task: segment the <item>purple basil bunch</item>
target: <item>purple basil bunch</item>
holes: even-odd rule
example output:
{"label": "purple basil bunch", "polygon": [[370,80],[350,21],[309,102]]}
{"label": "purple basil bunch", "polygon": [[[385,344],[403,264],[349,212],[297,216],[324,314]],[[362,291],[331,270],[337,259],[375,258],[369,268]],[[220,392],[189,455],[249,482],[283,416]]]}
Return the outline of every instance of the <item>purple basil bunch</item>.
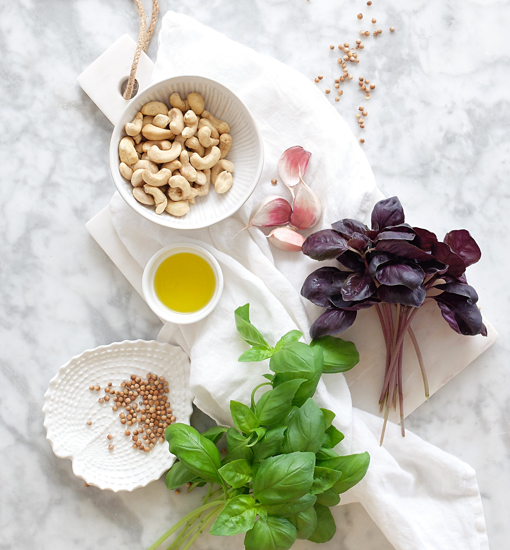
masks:
{"label": "purple basil bunch", "polygon": [[477,304],[478,296],[474,288],[467,283],[465,272],[467,267],[477,262],[481,256],[481,251],[467,230],[455,230],[447,233],[443,241],[439,241],[435,234],[425,229],[410,226],[406,223],[403,208],[397,196],[377,202],[372,212],[370,229],[358,221],[351,219],[344,219],[332,224],[332,229],[322,230],[310,235],[303,244],[303,253],[318,261],[337,259],[339,267],[322,267],[308,276],[301,290],[302,295],[315,304],[328,309],[311,325],[310,336],[315,339],[328,335],[338,335],[352,325],[359,310],[383,303],[419,308],[425,301],[435,300],[444,318],[453,330],[462,335],[488,335]]}

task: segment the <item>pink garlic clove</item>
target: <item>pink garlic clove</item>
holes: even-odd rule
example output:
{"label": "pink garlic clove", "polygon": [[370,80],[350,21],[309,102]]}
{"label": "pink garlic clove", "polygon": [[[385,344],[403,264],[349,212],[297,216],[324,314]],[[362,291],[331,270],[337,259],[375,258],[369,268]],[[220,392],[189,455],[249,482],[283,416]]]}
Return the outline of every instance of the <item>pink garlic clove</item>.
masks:
{"label": "pink garlic clove", "polygon": [[277,248],[287,251],[301,251],[305,238],[294,229],[287,227],[281,227],[273,230],[267,237],[271,244]]}
{"label": "pink garlic clove", "polygon": [[273,195],[267,197],[253,209],[248,225],[245,229],[253,226],[260,227],[271,227],[279,225],[284,225],[288,223],[291,217],[292,212],[292,208],[290,204],[285,198]]}
{"label": "pink garlic clove", "polygon": [[305,182],[301,179],[300,183],[295,192],[295,195],[293,203],[293,210],[290,222],[291,226],[297,229],[302,230],[308,229],[314,227],[318,222],[322,213],[322,208],[321,203],[318,197],[311,188],[307,186]]}
{"label": "pink garlic clove", "polygon": [[300,178],[304,177],[311,153],[307,151],[301,146],[295,146],[286,150],[282,155],[278,163],[278,172],[281,179],[286,186],[293,192],[293,189],[299,184]]}

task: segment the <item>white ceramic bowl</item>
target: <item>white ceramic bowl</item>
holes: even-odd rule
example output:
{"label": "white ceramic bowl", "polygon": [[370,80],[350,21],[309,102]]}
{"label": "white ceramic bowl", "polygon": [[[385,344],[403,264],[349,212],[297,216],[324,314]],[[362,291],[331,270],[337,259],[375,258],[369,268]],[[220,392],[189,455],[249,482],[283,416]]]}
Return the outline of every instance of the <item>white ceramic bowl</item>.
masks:
{"label": "white ceramic bowl", "polygon": [[[167,246],[158,251],[149,261],[144,270],[142,284],[143,293],[147,303],[154,313],[162,320],[178,324],[191,324],[201,320],[211,313],[216,306],[222,294],[224,281],[222,272],[219,264],[212,254],[200,246],[190,243],[179,243]],[[184,252],[193,253],[201,257],[210,265],[214,272],[216,279],[216,287],[212,298],[204,308],[192,313],[181,313],[171,310],[161,303],[156,294],[154,286],[154,279],[156,271],[162,262],[169,257],[175,254]]]}
{"label": "white ceramic bowl", "polygon": [[[213,80],[198,76],[177,76],[154,84],[133,98],[122,115],[112,134],[109,154],[111,173],[116,187],[123,199],[138,213],[150,221],[166,227],[180,229],[196,229],[210,226],[232,215],[243,205],[253,192],[260,177],[263,165],[263,142],[255,121],[248,109],[238,97],[223,85]],[[183,97],[194,91],[199,93],[204,97],[206,109],[215,116],[229,123],[233,140],[232,146],[227,156],[235,165],[234,180],[233,186],[227,193],[220,195],[212,189],[206,197],[197,197],[195,203],[184,217],[175,217],[165,212],[160,215],[155,214],[154,207],[142,205],[134,199],[130,182],[122,177],[119,170],[118,144],[125,135],[124,126],[133,119],[145,103],[155,100],[161,101],[169,105],[169,96],[176,91]]]}
{"label": "white ceramic bowl", "polygon": [[[125,427],[121,424],[118,416],[122,409],[114,413],[111,401],[100,404],[97,400],[105,395],[103,389],[109,381],[118,390],[121,382],[133,374],[145,377],[148,371],[164,377],[169,381],[169,400],[177,422],[188,424],[192,410],[192,398],[189,388],[189,359],[180,347],[158,342],[137,340],[116,343],[83,352],[61,367],[50,383],[44,397],[44,423],[50,443],[56,456],[71,459],[74,473],[90,485],[114,491],[130,491],[156,480],[173,464],[175,457],[169,452],[167,444],[158,442],[152,452],[146,453],[133,449],[131,437],[124,436]],[[100,385],[101,391],[89,391],[89,385]],[[114,451],[107,450],[109,443],[114,445]],[[109,433],[115,437],[110,441],[106,438]],[[92,421],[91,426],[87,425],[88,420]]]}

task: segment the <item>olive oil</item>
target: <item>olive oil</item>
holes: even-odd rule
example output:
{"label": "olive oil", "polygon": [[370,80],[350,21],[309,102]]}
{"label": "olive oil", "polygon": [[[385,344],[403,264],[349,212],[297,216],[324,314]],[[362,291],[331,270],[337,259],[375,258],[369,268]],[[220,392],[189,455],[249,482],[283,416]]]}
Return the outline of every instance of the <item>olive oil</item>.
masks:
{"label": "olive oil", "polygon": [[210,301],[214,294],[216,286],[216,278],[213,270],[209,263],[201,257],[192,253],[185,252],[172,255],[163,261],[156,270],[154,281],[154,286],[156,294],[161,303],[171,310],[181,313],[192,313],[203,309]]}

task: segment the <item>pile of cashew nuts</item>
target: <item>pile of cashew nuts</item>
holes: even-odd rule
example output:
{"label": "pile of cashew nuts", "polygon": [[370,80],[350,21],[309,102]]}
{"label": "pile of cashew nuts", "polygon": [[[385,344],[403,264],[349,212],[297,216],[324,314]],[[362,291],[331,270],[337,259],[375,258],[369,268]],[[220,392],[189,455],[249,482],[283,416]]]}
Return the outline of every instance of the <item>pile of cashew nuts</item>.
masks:
{"label": "pile of cashew nuts", "polygon": [[180,217],[187,214],[196,197],[208,195],[211,183],[219,194],[225,193],[232,187],[234,166],[226,157],[232,145],[229,125],[204,109],[204,99],[199,93],[193,92],[183,101],[178,93],[173,93],[169,99],[171,108],[161,101],[152,101],[144,105],[131,122],[125,125],[126,136],[119,142],[120,174],[132,183],[134,198],[143,205],[155,206],[156,214],[168,213]]}

